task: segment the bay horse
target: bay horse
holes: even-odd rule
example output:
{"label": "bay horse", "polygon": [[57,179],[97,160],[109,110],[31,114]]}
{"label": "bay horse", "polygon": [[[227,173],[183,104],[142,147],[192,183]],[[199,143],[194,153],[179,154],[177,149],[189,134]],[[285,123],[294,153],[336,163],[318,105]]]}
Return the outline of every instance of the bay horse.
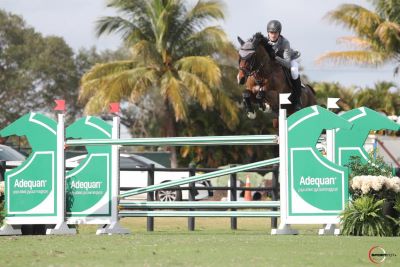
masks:
{"label": "bay horse", "polygon": [[[239,53],[239,70],[237,78],[239,84],[245,84],[246,89],[243,93],[243,102],[249,118],[254,119],[256,115],[253,103],[259,106],[260,109],[264,111],[271,110],[276,116],[279,111],[279,93],[293,93],[290,75],[290,70],[284,68],[274,59],[275,53],[270,45],[267,44],[265,48],[261,43],[263,36],[261,33],[257,33],[245,43],[239,36],[238,40],[241,46]],[[301,99],[301,106],[302,108],[314,105],[316,104],[315,92],[310,85],[302,86]],[[288,116],[296,111],[293,105],[286,105]],[[274,127],[277,127],[277,120],[274,120]]]}

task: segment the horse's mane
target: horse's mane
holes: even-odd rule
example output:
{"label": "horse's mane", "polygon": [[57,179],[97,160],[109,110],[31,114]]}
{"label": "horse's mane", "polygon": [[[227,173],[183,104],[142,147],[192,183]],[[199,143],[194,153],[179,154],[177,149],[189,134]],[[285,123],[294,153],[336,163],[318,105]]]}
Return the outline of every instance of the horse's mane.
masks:
{"label": "horse's mane", "polygon": [[267,41],[267,38],[260,32],[258,32],[254,34],[252,38],[249,39],[249,41],[253,43],[253,45],[255,48],[261,43],[263,47],[264,47],[271,58],[274,58],[275,56],[275,52],[272,47]]}

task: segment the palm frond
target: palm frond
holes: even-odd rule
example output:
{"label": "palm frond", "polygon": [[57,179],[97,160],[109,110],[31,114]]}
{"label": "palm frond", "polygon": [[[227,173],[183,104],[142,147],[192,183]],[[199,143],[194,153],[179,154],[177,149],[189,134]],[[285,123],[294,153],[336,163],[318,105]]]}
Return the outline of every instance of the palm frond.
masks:
{"label": "palm frond", "polygon": [[373,45],[369,39],[357,37],[355,36],[345,36],[337,39],[337,43],[340,44],[347,44],[354,47],[361,49],[371,49],[372,46],[373,48]]}
{"label": "palm frond", "polygon": [[89,101],[94,98],[99,98],[107,104],[111,102],[118,101],[125,97],[129,97],[134,102],[136,101],[151,88],[154,82],[158,78],[155,70],[144,67],[139,67],[131,69],[124,70],[106,75],[99,78],[88,80],[82,80],[79,100],[82,102]]}
{"label": "palm frond", "polygon": [[160,92],[163,97],[166,101],[168,103],[172,106],[175,116],[176,121],[182,120],[186,120],[187,116],[187,106],[184,95],[183,91],[182,91],[184,87],[178,79],[170,72],[166,72],[161,78],[160,88]]}
{"label": "palm frond", "polygon": [[218,106],[218,110],[220,111],[220,115],[222,119],[226,124],[230,130],[232,130],[238,125],[239,121],[239,109],[237,104],[229,97],[224,93],[219,90],[217,90],[214,94],[217,100],[216,102]]}
{"label": "palm frond", "polygon": [[146,40],[142,40],[137,42],[130,48],[130,51],[132,56],[132,60],[139,65],[145,65],[155,67],[161,69],[161,68],[163,64],[163,60],[153,43],[149,42]]}
{"label": "palm frond", "polygon": [[355,50],[353,51],[338,51],[328,52],[322,55],[316,59],[316,64],[320,64],[323,62],[329,61],[335,64],[339,64],[346,63],[362,65],[372,65],[376,66],[381,65],[385,63],[390,60],[390,56],[388,53],[382,52],[369,51],[361,50]]}
{"label": "palm frond", "polygon": [[170,33],[169,35],[168,42],[170,45],[167,49],[178,51],[186,46],[184,45],[190,46],[186,40],[192,35],[199,31],[202,31],[206,25],[210,23],[213,20],[224,20],[224,11],[223,13],[224,6],[222,2],[216,1],[197,1],[195,5],[192,8],[185,12],[182,12],[182,16],[175,21],[178,22]]}
{"label": "palm frond", "polygon": [[199,55],[211,55],[215,53],[220,53],[226,55],[230,57],[237,57],[237,52],[235,48],[228,38],[226,34],[222,28],[218,26],[209,26],[200,31],[196,32],[189,36],[185,43],[179,43],[175,50],[184,56],[192,55],[196,50]]}
{"label": "palm frond", "polygon": [[82,80],[83,83],[90,80],[96,79],[115,73],[130,69],[134,66],[134,62],[130,60],[124,60],[122,61],[116,61],[108,63],[96,64],[87,72],[83,75]]}
{"label": "palm frond", "polygon": [[325,17],[326,18],[331,21],[344,26],[354,31],[361,36],[372,36],[377,26],[381,23],[381,19],[379,15],[361,6],[354,4],[343,4],[336,9],[328,13]]}
{"label": "palm frond", "polygon": [[175,63],[174,66],[176,69],[192,73],[200,77],[204,81],[211,87],[216,87],[220,85],[221,79],[221,72],[217,64],[211,57],[199,56],[192,56],[190,57],[186,57],[182,58]]}
{"label": "palm frond", "polygon": [[400,23],[400,4],[398,0],[370,0],[375,7],[379,15],[387,20],[397,22],[395,23]]}
{"label": "palm frond", "polygon": [[104,111],[107,104],[105,103],[107,103],[104,99],[103,95],[100,93],[98,93],[96,97],[93,97],[88,100],[85,105],[84,112],[84,114],[89,115],[98,114]]}
{"label": "palm frond", "polygon": [[383,43],[385,48],[388,50],[400,50],[400,25],[396,23],[388,21],[384,21],[377,27],[375,33],[379,38],[379,40]]}
{"label": "palm frond", "polygon": [[107,6],[117,9],[121,16],[110,17],[103,17],[98,20],[96,24],[96,30],[98,37],[104,34],[115,33],[121,34],[124,41],[129,41],[141,39],[146,39],[150,41],[154,41],[154,36],[152,33],[151,23],[148,16],[148,2],[144,0],[128,1],[130,0],[109,0]]}
{"label": "palm frond", "polygon": [[190,93],[190,96],[198,101],[201,106],[204,110],[208,108],[213,106],[214,102],[214,99],[211,91],[209,85],[204,82],[200,77],[192,73],[191,73],[184,71],[178,71],[179,75],[182,81],[182,82]]}

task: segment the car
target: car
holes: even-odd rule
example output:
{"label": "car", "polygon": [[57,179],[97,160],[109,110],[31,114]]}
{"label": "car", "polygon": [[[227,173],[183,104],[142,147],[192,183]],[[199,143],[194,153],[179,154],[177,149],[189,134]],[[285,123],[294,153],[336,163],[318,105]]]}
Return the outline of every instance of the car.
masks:
{"label": "car", "polygon": [[[152,163],[155,167],[154,178],[154,184],[159,184],[175,180],[189,177],[189,171],[163,171],[159,169],[167,168],[166,167],[145,157],[133,154],[120,153],[120,192],[122,193],[134,188],[145,187],[147,186],[148,176],[148,171],[142,168],[149,168]],[[170,189],[163,189],[155,192],[155,200],[160,201],[170,201],[189,200],[189,195],[188,190]],[[70,158],[66,160],[66,168],[72,168],[77,167],[79,163],[86,158],[86,154]],[[213,194],[208,190],[196,190],[195,200],[199,200],[207,198]],[[147,194],[141,194],[125,199],[134,200],[147,200]],[[206,180],[195,184],[196,187],[206,187],[211,186],[210,181]],[[187,188],[187,184],[182,186]]]}
{"label": "car", "polygon": [[13,148],[9,146],[0,144],[0,161],[21,161],[25,160],[26,157],[24,155]]}
{"label": "car", "polygon": [[[145,157],[133,154],[128,154],[120,153],[120,183],[121,193],[134,188],[143,187],[147,186],[147,180],[148,172],[144,170],[135,170],[135,168],[149,168],[152,163],[156,169],[154,180],[154,184],[158,184],[178,179],[190,177],[188,171],[162,171],[158,170],[166,167]],[[7,162],[7,169],[17,167],[27,158],[25,156],[9,146],[0,145],[0,161],[4,161]],[[155,200],[162,201],[176,201],[189,199],[188,190],[166,189],[156,191],[155,196]],[[82,160],[85,159],[87,154],[84,154],[66,159],[66,168],[71,169],[79,165]],[[212,195],[212,192],[208,190],[196,190],[195,196],[195,200],[199,200],[207,198]],[[211,182],[207,180],[195,184],[196,187],[206,187],[211,186]],[[136,199],[146,200],[148,195],[142,194],[129,199]],[[0,172],[0,181],[4,180],[3,172]],[[184,185],[182,186],[186,187],[189,185]]]}
{"label": "car", "polygon": [[6,166],[5,164],[17,165],[21,162],[25,160],[26,157],[22,154],[16,150],[11,147],[6,145],[0,144],[0,181],[4,181],[4,175],[3,175],[6,170]]}

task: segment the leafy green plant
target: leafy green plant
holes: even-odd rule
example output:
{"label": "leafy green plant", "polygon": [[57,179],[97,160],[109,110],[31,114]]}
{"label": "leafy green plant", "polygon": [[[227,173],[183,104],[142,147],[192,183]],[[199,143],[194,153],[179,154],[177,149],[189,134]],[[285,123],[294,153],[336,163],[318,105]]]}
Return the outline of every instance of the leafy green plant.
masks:
{"label": "leafy green plant", "polygon": [[400,215],[400,194],[397,194],[394,201],[394,208]]}
{"label": "leafy green plant", "polygon": [[4,217],[5,217],[4,206],[4,201],[0,200],[0,227],[3,223]]}
{"label": "leafy green plant", "polygon": [[367,236],[392,236],[393,234],[392,228],[390,226],[389,219],[384,216],[382,212],[382,206],[385,200],[380,200],[376,201],[373,197],[369,196],[364,196],[354,200],[350,202],[341,215],[342,233],[344,235]]}
{"label": "leafy green plant", "polygon": [[344,166],[349,167],[350,173],[350,178],[357,176],[367,175],[378,176],[383,176],[392,177],[392,167],[386,163],[384,161],[382,157],[375,157],[370,152],[368,162],[362,162],[360,156],[351,156],[349,163]]}
{"label": "leafy green plant", "polygon": [[397,213],[395,217],[390,217],[388,216],[391,221],[394,234],[394,235],[399,236],[400,236],[400,216],[399,218],[400,210],[400,194],[397,194],[395,198],[393,207],[396,212]]}

